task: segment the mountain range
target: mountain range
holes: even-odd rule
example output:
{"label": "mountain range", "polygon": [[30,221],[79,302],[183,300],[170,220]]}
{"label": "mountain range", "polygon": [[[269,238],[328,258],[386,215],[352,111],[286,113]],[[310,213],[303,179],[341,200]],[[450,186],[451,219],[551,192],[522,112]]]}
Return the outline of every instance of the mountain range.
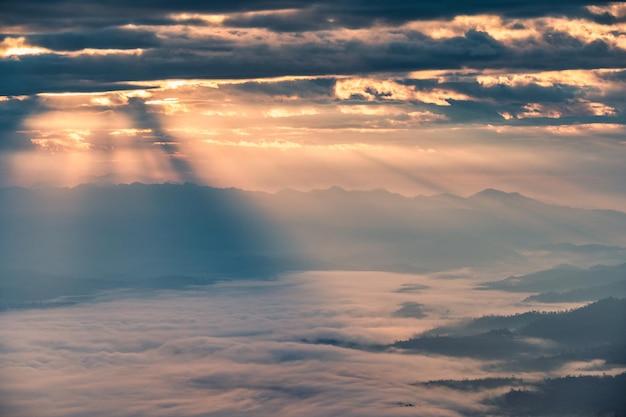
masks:
{"label": "mountain range", "polygon": [[[518,194],[488,189],[466,198],[445,194],[430,196],[407,197],[382,190],[350,191],[336,187],[306,192],[287,190],[273,194],[232,189],[220,189],[190,184],[133,184],[125,185],[84,185],[73,188],[0,188],[0,285],[22,299],[43,291],[39,282],[90,279],[92,284],[81,286],[97,288],[146,286],[171,288],[196,280],[249,277],[262,278],[297,270],[323,269],[425,272],[467,267],[526,266],[536,257],[592,262],[598,260],[623,261],[626,242],[626,213],[608,210],[593,210],[549,205]],[[531,288],[537,292],[557,290],[561,287]]]}

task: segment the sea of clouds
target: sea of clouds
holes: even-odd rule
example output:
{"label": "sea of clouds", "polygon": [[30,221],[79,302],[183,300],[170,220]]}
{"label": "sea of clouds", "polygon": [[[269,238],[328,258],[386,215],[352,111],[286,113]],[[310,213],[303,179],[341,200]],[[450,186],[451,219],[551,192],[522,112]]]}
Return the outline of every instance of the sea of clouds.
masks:
{"label": "sea of clouds", "polygon": [[[459,271],[451,276],[398,274],[382,272],[344,272],[329,271],[295,273],[270,280],[225,281],[186,290],[142,292],[127,290],[101,293],[94,301],[67,307],[10,311],[0,314],[0,368],[0,411],[7,416],[217,416],[300,416],[395,416],[419,414],[425,416],[456,416],[490,411],[484,400],[503,393],[507,390],[478,390],[460,395],[446,388],[414,385],[428,380],[509,377],[511,373],[499,374],[489,361],[437,355],[411,354],[380,347],[462,318],[493,314],[513,314],[537,307],[520,301],[523,294],[473,289],[476,281],[472,271]],[[526,372],[515,376],[527,379],[541,379],[540,373]],[[561,304],[542,308],[563,309]]]}

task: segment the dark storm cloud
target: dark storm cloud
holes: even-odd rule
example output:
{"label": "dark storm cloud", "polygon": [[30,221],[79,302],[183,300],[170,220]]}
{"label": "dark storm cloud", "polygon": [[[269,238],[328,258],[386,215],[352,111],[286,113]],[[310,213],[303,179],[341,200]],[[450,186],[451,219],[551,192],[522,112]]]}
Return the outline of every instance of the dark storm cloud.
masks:
{"label": "dark storm cloud", "polygon": [[264,27],[278,31],[297,31],[335,27],[367,27],[378,23],[399,24],[412,20],[449,19],[457,15],[496,14],[506,17],[570,16],[588,18],[600,23],[610,24],[621,19],[608,13],[592,13],[586,9],[585,5],[601,5],[611,3],[607,1],[578,1],[560,0],[548,2],[536,0],[530,1],[495,2],[487,0],[469,2],[456,0],[433,2],[400,1],[382,2],[371,0],[349,0],[337,1],[323,0],[312,2],[293,0],[266,0],[262,1],[242,0],[228,2],[216,1],[135,1],[131,3],[114,0],[103,2],[89,1],[81,2],[79,8],[73,0],[48,1],[38,0],[4,3],[0,15],[0,24],[6,26],[25,26],[33,28],[102,27],[132,23],[166,24],[172,20],[167,17],[172,13],[206,13],[225,14],[241,12],[292,9],[292,13],[251,17],[247,16],[232,16],[225,22],[230,25],[244,27]]}
{"label": "dark storm cloud", "polygon": [[606,79],[606,80],[622,82],[626,82],[626,70],[605,74],[602,75],[602,78]]}
{"label": "dark storm cloud", "polygon": [[545,2],[534,1],[510,2],[477,1],[473,2],[453,1],[444,1],[435,3],[400,1],[382,3],[373,1],[340,1],[338,2],[317,2],[306,8],[291,11],[287,13],[254,15],[236,15],[227,19],[224,24],[236,27],[262,27],[278,32],[324,30],[343,27],[356,29],[378,25],[400,25],[413,20],[449,19],[461,15],[494,14],[509,18],[528,18],[546,16],[562,16],[586,18],[602,24],[612,24],[624,20],[609,13],[593,14],[584,7],[590,4],[600,5],[606,2],[597,2],[593,3],[582,1],[569,2],[565,1]]}
{"label": "dark storm cloud", "polygon": [[[124,65],[130,69],[135,68],[137,71],[142,64],[127,56],[102,56],[86,55],[76,58],[53,54],[44,54],[36,56],[24,56],[19,59],[0,59],[0,96],[7,96],[30,95],[45,92],[90,92],[128,90],[147,87],[134,85],[126,82],[127,78],[123,69],[115,66]],[[136,81],[145,77],[135,77]]]}
{"label": "dark storm cloud", "polygon": [[[504,44],[496,40],[487,33],[475,30],[469,30],[464,35],[441,40],[437,40],[425,37],[420,33],[408,33],[407,40],[403,42],[394,42],[389,44],[385,52],[393,59],[401,57],[422,59],[446,67],[456,67],[450,59],[461,60],[458,65],[462,67],[462,60],[464,63],[495,60],[505,57],[511,53]],[[414,60],[411,65],[417,65]]]}
{"label": "dark storm cloud", "polygon": [[[469,30],[463,35],[439,39],[408,28],[375,30],[390,41],[374,41],[365,35],[345,38],[338,32],[272,34],[266,31],[226,30],[215,23],[214,29],[192,27],[209,24],[192,13],[226,13],[225,27],[260,27],[279,32],[302,32],[340,27],[355,28],[437,18],[448,19],[460,14],[495,13],[505,17],[551,16],[575,16],[593,18],[585,2],[510,2],[499,4],[488,1],[467,3],[448,1],[435,4],[420,2],[392,2],[383,4],[367,1],[322,1],[314,3],[286,1],[190,2],[132,2],[81,3],[81,8],[69,1],[36,1],[16,2],[0,8],[0,24],[5,34],[0,36],[7,48],[22,35],[27,45],[46,48],[56,52],[0,58],[0,95],[30,95],[45,92],[94,92],[146,88],[133,82],[175,78],[239,79],[290,76],[310,76],[318,79],[265,83],[253,82],[219,87],[234,94],[259,94],[271,97],[287,97],[321,101],[333,100],[336,75],[361,75],[439,69],[475,69],[477,75],[483,70],[530,71],[576,69],[621,68],[626,60],[626,51],[599,39],[590,41],[548,27],[540,38],[506,41],[479,30]],[[445,115],[452,123],[478,122],[543,125],[582,123],[624,123],[623,95],[620,90],[597,93],[593,100],[586,96],[592,89],[561,84],[550,86],[534,84],[511,86],[501,84],[489,86],[465,79],[444,81],[432,80],[395,81],[411,85],[418,91],[444,89],[467,96],[467,100],[449,100],[444,109],[419,102],[414,103],[416,108]],[[502,117],[503,112],[513,115],[524,113],[527,103],[561,103],[566,106],[580,99],[601,101],[617,110],[614,115],[594,116],[573,111],[558,119],[538,117],[506,121]],[[20,114],[31,113],[22,106],[0,120],[10,133],[19,124]],[[87,49],[127,49],[127,53],[103,54],[66,54]],[[22,146],[22,140],[14,133],[4,138],[4,147]],[[164,27],[177,23],[170,13],[188,12],[181,22],[193,26]],[[624,79],[623,72],[603,75],[607,80],[617,82]],[[149,24],[163,27],[123,27],[124,24]],[[389,97],[379,96],[376,100],[389,102]],[[142,53],[130,53],[137,48],[143,49]]]}
{"label": "dark storm cloud", "polygon": [[281,96],[305,98],[313,98],[332,97],[334,94],[333,89],[337,80],[333,78],[318,78],[320,79],[286,81],[273,83],[255,82],[248,82],[241,84],[236,84],[231,87],[225,86],[221,88],[230,88],[248,93],[259,94],[270,96]]}
{"label": "dark storm cloud", "polygon": [[616,16],[608,12],[594,13],[590,11],[586,10],[581,17],[585,18],[600,24],[608,25],[625,22],[626,20],[626,15],[620,16]]}
{"label": "dark storm cloud", "polygon": [[626,51],[609,45],[602,41],[595,41],[585,44],[540,44],[519,48],[508,46],[496,40],[487,33],[471,30],[464,35],[442,40],[435,40],[413,32],[408,32],[405,40],[376,46],[363,41],[329,41],[323,44],[311,42],[274,45],[261,41],[257,44],[245,44],[235,47],[229,42],[219,41],[216,48],[204,39],[186,41],[185,47],[168,47],[146,50],[143,54],[82,55],[74,57],[51,54],[23,56],[18,59],[0,60],[0,71],[4,81],[0,83],[0,95],[56,91],[67,85],[69,91],[90,91],[94,84],[102,84],[172,78],[253,78],[289,75],[323,75],[470,67],[480,69],[497,69],[501,68],[547,70],[580,68],[619,67],[626,61]]}
{"label": "dark storm cloud", "polygon": [[492,99],[501,102],[515,102],[524,104],[530,102],[540,102],[557,103],[573,99],[581,94],[580,88],[568,85],[556,85],[547,87],[534,84],[511,86],[500,84],[489,86],[485,86],[477,82],[452,82],[450,83],[442,83],[441,87],[448,88],[461,93],[480,99]]}
{"label": "dark storm cloud", "polygon": [[[37,56],[25,56],[17,60],[0,60],[0,95],[30,95],[45,92],[90,92],[124,90],[143,88],[132,84],[123,82],[126,78],[123,74],[128,74],[120,65],[126,66],[129,70],[135,69],[139,74],[141,63],[127,56],[97,56],[87,55],[76,58],[52,54],[45,54]],[[133,77],[138,80],[145,77]]]}
{"label": "dark storm cloud", "polygon": [[[500,123],[546,125],[567,123],[567,116],[556,119],[535,117],[524,120],[503,120],[502,113],[514,115],[527,113],[527,103],[540,103],[550,106],[558,106],[563,113],[569,105],[573,111],[582,111],[579,100],[584,100],[589,88],[571,85],[559,84],[548,86],[534,83],[515,85],[498,84],[492,85],[481,84],[470,75],[463,80],[454,80],[454,76],[448,76],[454,81],[439,81],[435,79],[393,79],[395,83],[411,87],[416,91],[429,95],[435,90],[443,90],[468,96],[473,100],[458,100],[448,99],[448,107],[414,101],[409,104],[414,111],[428,111],[443,115],[447,118],[434,123],[481,121],[494,124]],[[333,78],[322,79],[268,82],[249,82],[241,84],[221,86],[225,90],[233,90],[273,97],[293,97],[315,99],[320,103],[334,98],[333,89],[337,81]],[[389,92],[368,90],[369,97],[357,96],[350,100],[342,101],[346,105],[375,105],[401,103],[390,100]],[[610,121],[615,122],[621,120],[618,116],[596,116],[577,113],[569,123]],[[399,119],[405,120],[407,115],[398,115]]]}
{"label": "dark storm cloud", "polygon": [[[86,1],[77,3],[72,0],[31,0],[4,4],[0,13],[0,25],[10,27],[15,26],[26,27],[32,30],[47,30],[54,29],[63,30],[69,28],[103,28],[128,24],[142,24],[165,25],[170,24],[174,21],[167,16],[172,13],[192,12],[203,13],[223,13],[227,12],[249,10],[254,1],[225,2],[215,1],[192,1],[180,2],[168,0],[164,1],[139,1],[127,2],[114,0],[104,1]],[[258,2],[257,11],[271,6],[271,3]],[[273,5],[280,5],[278,1]]]}
{"label": "dark storm cloud", "polygon": [[486,122],[490,121],[501,120],[502,118],[499,113],[504,110],[501,104],[468,100],[455,100],[449,99],[450,106],[444,108],[442,112],[451,120],[462,123],[476,121]]}
{"label": "dark storm cloud", "polygon": [[[557,84],[550,86],[545,86],[532,83],[524,85],[508,85],[504,84],[484,85],[475,80],[438,82],[434,80],[421,80],[407,79],[396,81],[402,84],[413,86],[419,91],[429,91],[435,88],[443,89],[466,95],[474,100],[459,100],[447,99],[450,106],[438,107],[436,111],[445,114],[449,121],[459,122],[482,121],[490,123],[500,123],[505,121],[500,114],[507,113],[513,115],[527,112],[525,106],[529,103],[560,104],[564,107],[569,103],[574,103],[576,99],[584,97],[585,89],[574,85]],[[507,124],[522,124],[526,123],[539,124],[564,124],[564,119],[559,117],[558,121],[547,118],[542,120],[533,119],[506,121]],[[589,116],[587,122],[597,122],[596,117]],[[580,123],[582,115],[577,115],[575,122]],[[610,119],[615,120],[615,116]]]}
{"label": "dark storm cloud", "polygon": [[161,42],[154,33],[146,31],[126,30],[109,28],[95,31],[86,31],[82,32],[78,31],[58,33],[50,33],[27,36],[29,43],[53,50],[60,51],[75,51],[88,48],[101,49],[122,49],[151,48],[159,46]]}

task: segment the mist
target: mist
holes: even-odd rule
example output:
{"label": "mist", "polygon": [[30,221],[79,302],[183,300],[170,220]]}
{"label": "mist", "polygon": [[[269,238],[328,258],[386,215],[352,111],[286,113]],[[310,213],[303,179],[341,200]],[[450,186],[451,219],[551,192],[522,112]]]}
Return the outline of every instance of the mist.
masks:
{"label": "mist", "polygon": [[[624,388],[626,304],[618,291],[624,285],[623,242],[626,214],[556,206],[492,189],[466,199],[451,195],[409,198],[381,191],[351,192],[336,188],[311,192],[256,193],[186,185],[134,185],[86,186],[69,189],[2,189],[2,243],[0,377],[0,400],[3,416],[159,415],[356,415],[365,416],[514,414],[547,415],[580,411],[585,415],[625,412],[619,393]],[[577,401],[553,401],[591,386],[604,387]]]}

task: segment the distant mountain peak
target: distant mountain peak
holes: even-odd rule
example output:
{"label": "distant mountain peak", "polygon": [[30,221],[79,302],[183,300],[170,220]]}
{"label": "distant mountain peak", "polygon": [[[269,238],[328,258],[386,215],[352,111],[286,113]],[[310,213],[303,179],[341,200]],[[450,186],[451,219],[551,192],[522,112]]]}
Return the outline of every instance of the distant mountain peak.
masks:
{"label": "distant mountain peak", "polygon": [[470,196],[469,198],[485,198],[483,197],[492,198],[517,198],[521,197],[526,198],[517,192],[507,192],[491,188],[488,188]]}
{"label": "distant mountain peak", "polygon": [[[307,192],[316,193],[321,193],[342,194],[346,194],[350,191],[346,189],[335,185],[324,189],[314,189]],[[308,191],[302,191],[305,193]]]}
{"label": "distant mountain peak", "polygon": [[517,192],[507,192],[491,188],[487,188],[477,193],[472,195],[467,198],[469,201],[507,203],[530,203],[543,204],[538,201],[531,198],[525,196]]}

